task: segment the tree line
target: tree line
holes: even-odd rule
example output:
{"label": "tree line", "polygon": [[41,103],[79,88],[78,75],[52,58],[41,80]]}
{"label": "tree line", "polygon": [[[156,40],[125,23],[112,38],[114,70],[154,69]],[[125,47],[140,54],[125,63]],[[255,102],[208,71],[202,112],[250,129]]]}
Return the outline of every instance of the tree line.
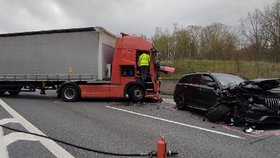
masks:
{"label": "tree line", "polygon": [[240,61],[238,60],[255,61],[266,61],[278,63],[280,62],[280,0],[275,0],[275,2],[261,10],[257,8],[253,13],[248,13],[247,17],[241,19],[238,27],[232,27],[221,23],[215,22],[206,26],[196,26],[192,25],[184,27],[179,27],[175,23],[172,33],[167,29],[163,29],[159,27],[156,28],[155,33],[152,37],[153,42],[161,54],[161,60],[177,60],[186,59],[190,60],[195,59],[220,60],[233,60]]}

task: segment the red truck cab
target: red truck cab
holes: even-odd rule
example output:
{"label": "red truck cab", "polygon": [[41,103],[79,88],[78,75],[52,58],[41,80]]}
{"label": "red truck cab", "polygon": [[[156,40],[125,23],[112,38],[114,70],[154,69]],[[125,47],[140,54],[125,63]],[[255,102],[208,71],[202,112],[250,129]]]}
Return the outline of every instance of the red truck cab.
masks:
{"label": "red truck cab", "polygon": [[[80,84],[73,89],[69,89],[61,88],[60,94],[65,101],[74,101],[80,97],[83,98],[129,98],[134,101],[139,101],[145,98],[152,98],[159,99],[159,82],[158,77],[159,63],[157,63],[157,52],[152,43],[152,42],[142,37],[131,36],[122,33],[122,37],[117,38],[110,72],[111,72],[110,78],[106,81],[103,80],[85,84]],[[150,62],[149,73],[148,77],[146,81],[142,81],[140,72],[137,64],[138,56],[147,51],[150,55]]]}

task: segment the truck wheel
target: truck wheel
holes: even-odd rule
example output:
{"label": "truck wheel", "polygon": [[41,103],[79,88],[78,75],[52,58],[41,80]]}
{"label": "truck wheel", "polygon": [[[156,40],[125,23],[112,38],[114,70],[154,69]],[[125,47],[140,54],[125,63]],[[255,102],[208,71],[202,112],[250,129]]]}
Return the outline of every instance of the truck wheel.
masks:
{"label": "truck wheel", "polygon": [[144,99],[144,92],[143,88],[142,88],[139,86],[133,86],[129,89],[128,93],[129,97],[132,101],[136,102],[140,101]]}
{"label": "truck wheel", "polygon": [[224,104],[220,104],[220,105],[213,107],[212,107],[208,110],[207,117],[210,122],[214,122],[221,121],[225,120],[226,116],[228,116],[230,114],[231,110],[232,109],[228,106]]}
{"label": "truck wheel", "polygon": [[186,110],[187,106],[186,105],[185,97],[184,97],[183,93],[178,94],[175,98],[176,108],[177,106],[178,110]]}
{"label": "truck wheel", "polygon": [[69,102],[73,102],[78,100],[80,96],[80,93],[77,87],[73,85],[68,85],[64,86],[61,90],[61,94],[60,95],[64,101]]}

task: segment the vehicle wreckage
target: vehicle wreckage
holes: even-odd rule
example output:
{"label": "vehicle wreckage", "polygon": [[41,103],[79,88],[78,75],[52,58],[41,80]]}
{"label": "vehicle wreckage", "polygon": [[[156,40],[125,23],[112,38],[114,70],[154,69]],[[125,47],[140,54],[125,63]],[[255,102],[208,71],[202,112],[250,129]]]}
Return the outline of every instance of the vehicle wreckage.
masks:
{"label": "vehicle wreckage", "polygon": [[256,79],[254,80],[247,80],[242,82],[238,84],[229,84],[221,89],[217,92],[219,96],[217,100],[217,104],[213,106],[209,109],[207,113],[207,117],[211,122],[224,121],[229,120],[233,121],[237,124],[242,123],[280,123],[280,95],[271,91],[271,90],[275,88],[280,87],[279,83],[280,83],[279,79]]}

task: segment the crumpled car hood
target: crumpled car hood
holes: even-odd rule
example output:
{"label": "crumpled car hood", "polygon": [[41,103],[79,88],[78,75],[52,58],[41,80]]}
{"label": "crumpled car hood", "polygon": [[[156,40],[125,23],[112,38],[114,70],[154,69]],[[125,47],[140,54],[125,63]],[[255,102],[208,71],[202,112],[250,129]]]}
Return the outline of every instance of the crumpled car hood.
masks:
{"label": "crumpled car hood", "polygon": [[242,82],[241,85],[245,88],[259,89],[264,90],[268,90],[273,89],[279,87],[280,87],[280,80],[278,79],[272,78],[270,79],[256,79]]}

